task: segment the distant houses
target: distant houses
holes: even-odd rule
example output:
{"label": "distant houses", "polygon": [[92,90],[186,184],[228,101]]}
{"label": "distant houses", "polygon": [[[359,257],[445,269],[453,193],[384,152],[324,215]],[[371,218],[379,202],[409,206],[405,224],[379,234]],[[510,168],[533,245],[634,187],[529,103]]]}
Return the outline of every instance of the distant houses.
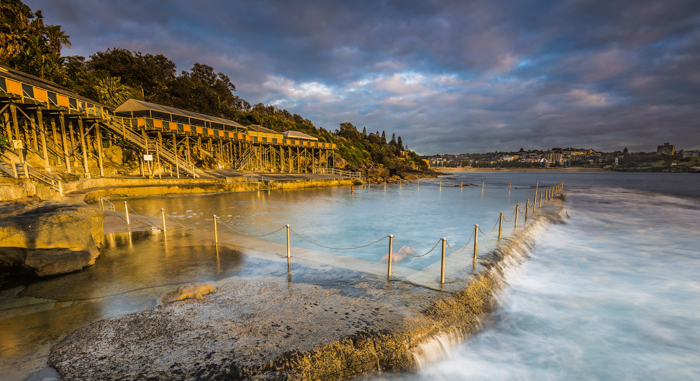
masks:
{"label": "distant houses", "polygon": [[664,145],[660,146],[657,147],[657,154],[670,155],[674,155],[675,153],[675,145],[671,145],[670,143],[664,143]]}

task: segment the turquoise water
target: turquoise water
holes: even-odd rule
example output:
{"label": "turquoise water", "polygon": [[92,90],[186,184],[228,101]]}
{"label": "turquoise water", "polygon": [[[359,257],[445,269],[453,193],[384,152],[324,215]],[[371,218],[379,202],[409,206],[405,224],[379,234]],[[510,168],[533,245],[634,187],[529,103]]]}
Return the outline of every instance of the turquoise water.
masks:
{"label": "turquoise water", "polygon": [[[485,330],[443,353],[443,359],[427,365],[417,373],[373,376],[374,380],[682,380],[700,380],[700,229],[700,176],[689,174],[568,174],[559,176],[567,185],[567,210],[570,216],[566,224],[553,226],[539,239],[530,259],[523,264],[506,270],[505,279],[508,285],[500,297],[501,309],[485,322]],[[503,174],[486,174],[483,178],[502,182],[509,177]]]}
{"label": "turquoise water", "polygon": [[[353,194],[349,187],[318,188],[304,190],[238,193],[200,197],[178,197],[154,200],[150,199],[130,200],[129,204],[138,214],[153,215],[164,209],[168,218],[186,225],[213,229],[213,215],[218,215],[223,223],[218,225],[221,230],[256,235],[272,232],[290,223],[292,230],[308,240],[326,247],[349,248],[364,245],[393,234],[401,245],[409,247],[413,254],[427,253],[443,236],[456,251],[466,245],[477,223],[486,233],[493,229],[502,211],[509,222],[504,222],[503,237],[507,237],[512,230],[516,202],[524,211],[526,199],[534,197],[536,182],[532,177],[512,186],[509,195],[508,184],[485,183],[482,193],[481,181],[475,186],[461,187],[461,180],[443,180],[440,188],[440,179],[409,184],[388,186],[355,187]],[[322,251],[327,251],[375,262],[380,261],[388,252],[388,240],[359,250],[337,251],[314,245],[292,234],[292,245]],[[399,262],[402,267],[420,269],[440,259],[441,252],[437,249],[428,255],[419,258],[408,256]],[[490,236],[480,236],[480,253],[493,250],[497,236],[497,229]],[[260,239],[286,244],[285,230]],[[521,213],[519,220],[522,227],[525,217]]]}

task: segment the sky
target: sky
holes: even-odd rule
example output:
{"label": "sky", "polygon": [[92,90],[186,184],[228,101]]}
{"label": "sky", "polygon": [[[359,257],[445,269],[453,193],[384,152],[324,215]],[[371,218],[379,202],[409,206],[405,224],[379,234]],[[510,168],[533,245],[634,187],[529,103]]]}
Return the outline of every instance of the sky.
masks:
{"label": "sky", "polygon": [[263,102],[296,113],[333,132],[343,122],[401,137],[405,145],[421,154],[460,153],[574,147],[604,150],[656,151],[656,146],[668,141],[679,149],[700,149],[700,0],[667,0],[437,1],[279,1],[257,0],[236,1],[52,0],[24,0],[35,11],[41,9],[47,23],[62,26],[73,44],[61,53],[86,56],[114,47],[167,56],[177,64],[179,70],[189,70],[195,62],[205,63],[228,75],[236,86],[238,95],[252,104]]}

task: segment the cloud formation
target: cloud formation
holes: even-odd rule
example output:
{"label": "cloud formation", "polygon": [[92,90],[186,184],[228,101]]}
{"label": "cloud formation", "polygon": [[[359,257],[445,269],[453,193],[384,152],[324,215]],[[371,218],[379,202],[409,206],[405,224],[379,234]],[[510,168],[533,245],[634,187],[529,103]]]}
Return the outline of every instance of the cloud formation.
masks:
{"label": "cloud formation", "polygon": [[668,140],[685,149],[700,145],[700,4],[697,0],[631,1],[573,0],[520,2],[499,0],[462,2],[430,1],[367,1],[361,2],[301,1],[187,1],[25,0],[33,10],[42,9],[48,23],[63,25],[74,46],[63,53],[88,56],[96,51],[117,47],[165,55],[187,70],[196,62],[206,63],[229,75],[243,98],[252,103],[274,104],[312,120],[315,124],[333,130],[346,120],[369,130],[398,134],[409,147],[425,154],[574,146],[601,149],[651,150]]}

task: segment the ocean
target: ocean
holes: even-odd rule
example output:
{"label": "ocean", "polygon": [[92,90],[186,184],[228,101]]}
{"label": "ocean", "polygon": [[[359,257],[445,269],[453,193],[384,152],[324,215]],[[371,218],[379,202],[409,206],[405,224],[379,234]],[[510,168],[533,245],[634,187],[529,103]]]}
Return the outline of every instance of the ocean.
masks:
{"label": "ocean", "polygon": [[471,181],[481,179],[504,186],[509,180],[536,177],[546,182],[548,178],[564,181],[566,194],[565,207],[569,216],[565,224],[552,226],[538,238],[536,246],[525,263],[506,268],[503,279],[507,286],[498,296],[500,307],[496,313],[484,319],[484,330],[456,345],[436,341],[432,343],[430,357],[438,360],[425,364],[417,373],[373,375],[367,379],[376,380],[698,380],[700,374],[700,176],[691,174],[598,173],[549,173],[545,174],[482,173],[457,175]]}
{"label": "ocean", "polygon": [[[700,379],[700,298],[698,232],[700,217],[700,176],[692,174],[642,173],[575,173],[553,172],[496,172],[447,175],[441,180],[428,180],[406,185],[355,187],[355,194],[346,187],[227,194],[196,197],[166,197],[128,200],[137,213],[154,216],[163,207],[170,221],[211,229],[214,213],[222,219],[221,230],[234,229],[252,235],[268,233],[287,224],[309,241],[340,248],[363,245],[390,234],[417,252],[426,252],[443,236],[457,249],[466,243],[475,223],[489,231],[502,211],[507,220],[518,203],[522,209],[526,199],[532,200],[536,185],[541,189],[564,182],[568,218],[565,224],[551,226],[536,237],[537,244],[525,262],[506,268],[499,310],[483,320],[484,331],[450,346],[436,341],[419,372],[399,374],[374,374],[369,380],[568,379]],[[252,271],[243,255],[223,249],[218,257],[210,244],[191,243],[186,231],[173,226],[167,237],[151,232],[109,236],[97,264],[79,272],[39,280],[5,285],[0,291],[0,373],[2,379],[21,380],[45,367],[49,347],[74,330],[95,320],[153,308],[162,293],[183,282],[214,281]],[[335,253],[378,262],[387,252],[386,244]],[[408,257],[397,263],[397,268],[422,269],[440,259],[439,251],[421,258]],[[479,237],[480,255],[494,248],[496,236]],[[292,245],[322,250],[317,246],[293,236]],[[261,238],[282,243],[286,237],[279,234]]]}

